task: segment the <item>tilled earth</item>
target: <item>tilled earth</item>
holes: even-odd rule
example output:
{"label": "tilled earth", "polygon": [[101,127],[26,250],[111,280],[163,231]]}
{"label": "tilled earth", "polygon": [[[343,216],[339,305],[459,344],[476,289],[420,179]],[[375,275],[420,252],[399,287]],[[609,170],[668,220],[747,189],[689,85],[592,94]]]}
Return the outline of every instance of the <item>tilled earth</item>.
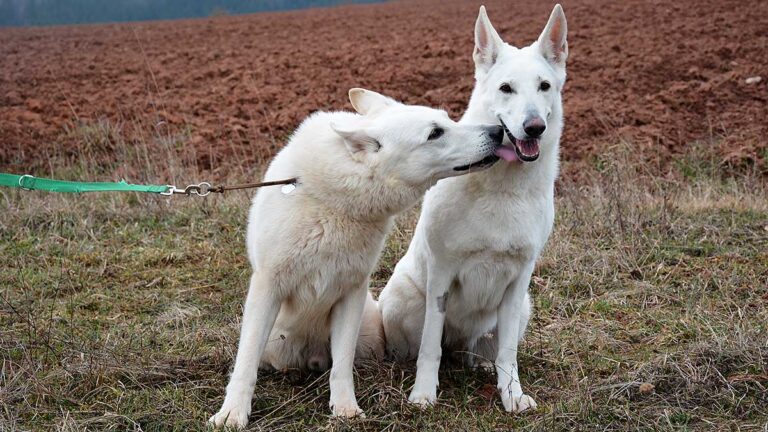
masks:
{"label": "tilled earth", "polygon": [[[0,29],[0,169],[43,172],[52,156],[78,157],[83,145],[77,130],[90,124],[111,124],[129,144],[155,146],[159,141],[146,136],[183,136],[180,149],[192,152],[199,168],[225,173],[231,166],[257,163],[271,156],[304,117],[315,110],[349,109],[346,93],[350,87],[365,86],[405,101],[444,107],[457,119],[463,111],[473,86],[472,44],[474,23],[480,1],[418,1],[183,21],[40,28]],[[724,162],[763,165],[768,154],[768,3],[731,0],[625,1],[585,0],[564,2],[569,28],[570,54],[565,98],[567,126],[562,144],[564,160],[587,161],[621,139],[630,142],[650,163],[668,160],[696,141],[711,143]],[[544,25],[553,4],[515,0],[484,0],[493,23],[507,42],[520,46],[534,41]]]}

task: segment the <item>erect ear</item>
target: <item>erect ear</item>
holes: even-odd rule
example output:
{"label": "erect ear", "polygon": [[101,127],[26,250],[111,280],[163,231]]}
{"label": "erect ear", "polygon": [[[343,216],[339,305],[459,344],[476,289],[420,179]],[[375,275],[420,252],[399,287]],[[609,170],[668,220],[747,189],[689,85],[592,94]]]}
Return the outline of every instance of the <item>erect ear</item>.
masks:
{"label": "erect ear", "polygon": [[381,146],[378,141],[370,135],[365,126],[365,123],[359,119],[350,118],[331,122],[330,126],[338,135],[342,137],[350,153],[354,155],[363,152],[377,152]]}
{"label": "erect ear", "polygon": [[362,115],[370,115],[388,106],[392,106],[398,104],[398,102],[390,98],[373,91],[360,88],[353,88],[348,91],[350,101],[355,111]]}
{"label": "erect ear", "polygon": [[503,42],[492,25],[486,13],[485,7],[481,5],[475,27],[475,47],[473,53],[473,57],[476,67],[488,70],[496,61],[500,52]]}
{"label": "erect ear", "polygon": [[554,8],[547,24],[539,38],[538,43],[542,54],[546,60],[556,67],[565,68],[565,63],[568,55],[567,34],[567,22],[561,5],[557,4]]}

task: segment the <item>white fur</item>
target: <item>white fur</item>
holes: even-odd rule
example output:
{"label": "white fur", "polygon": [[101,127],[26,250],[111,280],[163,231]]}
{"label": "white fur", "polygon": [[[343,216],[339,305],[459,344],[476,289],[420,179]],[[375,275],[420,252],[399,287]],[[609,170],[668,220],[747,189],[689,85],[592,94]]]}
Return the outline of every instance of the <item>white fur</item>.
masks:
{"label": "white fur", "polygon": [[[388,352],[401,360],[418,356],[416,381],[409,399],[413,403],[424,405],[435,403],[442,341],[446,347],[462,350],[494,360],[502,402],[507,411],[518,412],[537,407],[532,398],[523,393],[518,375],[517,358],[518,344],[525,331],[531,311],[527,290],[536,261],[552,229],[554,217],[554,184],[558,170],[558,151],[562,125],[561,90],[565,81],[566,23],[561,7],[557,4],[539,41],[521,49],[505,44],[493,28],[482,6],[477,22],[475,51],[476,85],[461,124],[493,123],[500,117],[519,140],[526,136],[523,126],[526,117],[537,116],[546,120],[546,129],[540,139],[540,157],[533,162],[501,161],[485,172],[441,181],[427,193],[412,242],[380,297]],[[515,94],[502,93],[499,87],[505,83],[512,83]],[[542,91],[540,85],[545,80],[551,84],[549,91]]]}
{"label": "white fur", "polygon": [[[445,112],[424,107],[407,106],[373,92],[353,88],[349,98],[359,114],[340,112],[314,114],[303,122],[284,149],[275,157],[265,176],[266,181],[298,177],[297,189],[288,194],[281,193],[281,187],[264,188],[257,193],[250,211],[247,236],[247,249],[253,272],[245,305],[238,354],[222,408],[210,420],[214,425],[244,427],[247,423],[257,376],[257,367],[326,369],[332,363],[330,375],[330,405],[334,415],[348,417],[362,414],[355,397],[353,381],[353,358],[383,357],[384,343],[379,311],[368,291],[369,277],[374,268],[395,214],[411,206],[439,179],[464,173],[453,169],[491,156],[502,140],[499,126],[460,125],[450,120]],[[428,139],[437,125],[445,131],[440,138]]]}

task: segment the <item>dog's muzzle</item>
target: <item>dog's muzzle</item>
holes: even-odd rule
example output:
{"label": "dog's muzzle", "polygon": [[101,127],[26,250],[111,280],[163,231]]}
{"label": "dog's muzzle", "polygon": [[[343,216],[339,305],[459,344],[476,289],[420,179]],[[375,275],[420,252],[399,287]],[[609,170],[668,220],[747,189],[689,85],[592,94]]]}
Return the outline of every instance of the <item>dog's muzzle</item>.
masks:
{"label": "dog's muzzle", "polygon": [[499,116],[499,121],[509,140],[513,148],[511,149],[507,146],[502,146],[495,152],[498,156],[509,162],[516,160],[527,162],[535,161],[540,156],[539,138],[519,139],[514,136],[500,117]]}
{"label": "dog's muzzle", "polygon": [[454,171],[466,171],[475,168],[486,168],[492,165],[501,158],[495,154],[491,154],[478,161],[465,165],[453,168]]}

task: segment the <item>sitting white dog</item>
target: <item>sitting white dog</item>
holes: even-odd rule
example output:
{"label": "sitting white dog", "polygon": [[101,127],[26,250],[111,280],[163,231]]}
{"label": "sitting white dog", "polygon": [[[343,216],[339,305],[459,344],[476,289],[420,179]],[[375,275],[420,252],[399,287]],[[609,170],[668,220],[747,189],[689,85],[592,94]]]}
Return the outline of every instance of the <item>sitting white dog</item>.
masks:
{"label": "sitting white dog", "polygon": [[413,404],[430,405],[436,401],[442,347],[469,352],[470,359],[479,358],[494,363],[497,374],[497,386],[505,411],[516,413],[537,408],[534,399],[523,392],[517,359],[519,342],[523,336],[531,314],[528,288],[536,262],[552,230],[554,218],[554,186],[558,168],[559,142],[563,127],[562,90],[565,82],[568,51],[566,17],[560,5],[556,5],[538,40],[526,47],[516,48],[505,43],[493,28],[483,6],[476,21],[474,55],[476,84],[461,124],[484,124],[496,122],[504,126],[507,137],[497,153],[505,161],[479,174],[441,181],[426,194],[412,242],[380,296],[388,352],[396,358],[406,359],[418,356],[416,380],[409,399]]}
{"label": "sitting white dog", "polygon": [[214,424],[242,427],[247,424],[259,366],[325,368],[332,358],[330,378],[330,405],[335,416],[349,417],[362,414],[355,396],[353,380],[353,359],[383,354],[384,345],[379,312],[368,291],[369,280],[396,214],[414,205],[430,187],[440,179],[479,170],[491,165],[500,158],[494,154],[504,137],[501,126],[461,125],[451,120],[444,111],[418,106],[408,106],[371,91],[353,88],[349,93],[350,101],[359,114],[340,112],[314,114],[303,122],[284,149],[274,159],[265,175],[266,181],[298,177],[295,189],[268,188],[258,191],[250,211],[247,238],[247,248],[253,271],[245,305],[238,353],[222,407],[209,421]]}

